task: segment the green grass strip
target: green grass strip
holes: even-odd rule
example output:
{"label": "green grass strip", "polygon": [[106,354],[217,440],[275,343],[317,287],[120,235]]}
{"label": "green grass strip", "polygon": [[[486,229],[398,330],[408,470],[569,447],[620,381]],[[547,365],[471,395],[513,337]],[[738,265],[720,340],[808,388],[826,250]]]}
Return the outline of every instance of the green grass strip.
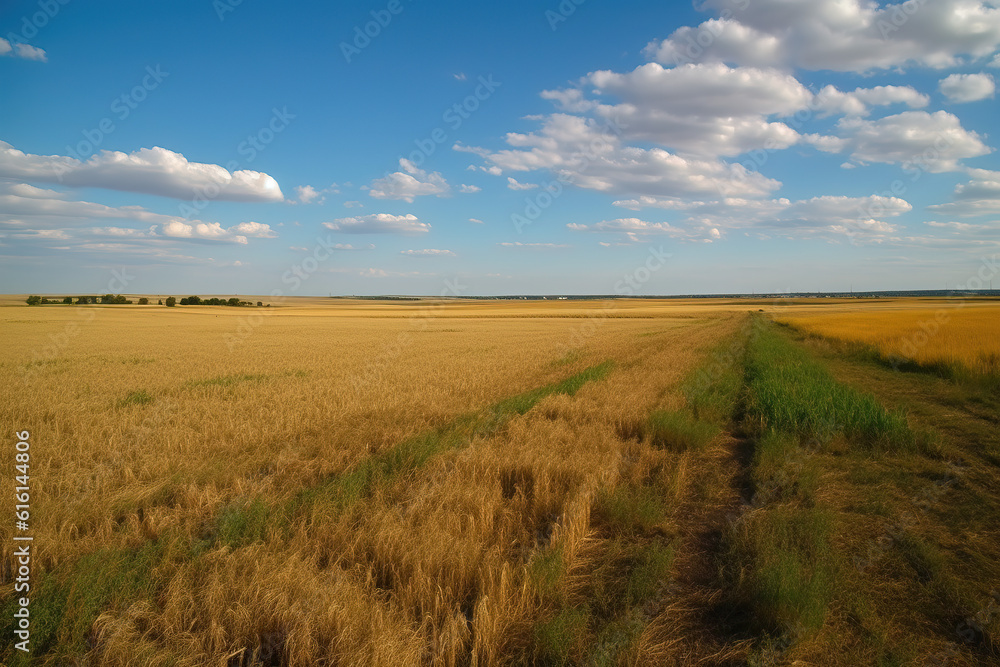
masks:
{"label": "green grass strip", "polygon": [[778,333],[774,325],[755,317],[754,328],[748,344],[745,362],[746,403],[744,417],[750,433],[758,436],[767,433],[786,433],[803,439],[827,440],[839,432],[854,443],[876,450],[897,448],[909,449],[916,443],[903,412],[886,410],[872,395],[860,392],[835,381],[827,369],[799,346]]}

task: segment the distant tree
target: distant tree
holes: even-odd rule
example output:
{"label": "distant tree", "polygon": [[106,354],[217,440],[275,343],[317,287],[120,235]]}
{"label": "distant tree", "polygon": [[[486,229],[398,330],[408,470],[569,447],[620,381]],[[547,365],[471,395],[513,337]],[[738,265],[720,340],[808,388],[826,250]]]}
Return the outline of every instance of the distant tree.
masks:
{"label": "distant tree", "polygon": [[189,298],[188,296],[188,301],[189,305],[200,305],[201,301],[200,297],[198,296],[190,296]]}
{"label": "distant tree", "polygon": [[130,303],[125,296],[121,295],[116,295],[112,303],[121,305],[125,304]]}
{"label": "distant tree", "polygon": [[163,300],[161,299],[158,300],[158,305],[163,305]]}
{"label": "distant tree", "polygon": [[166,299],[165,306],[168,307],[173,307],[176,305],[177,301],[174,296],[171,296]]}
{"label": "distant tree", "polygon": [[26,298],[26,303],[29,305],[39,305],[41,302],[41,297],[33,295]]}
{"label": "distant tree", "polygon": [[149,303],[149,299],[145,297],[141,297],[143,298],[140,298],[138,304],[141,305],[148,305]]}
{"label": "distant tree", "polygon": [[113,304],[115,299],[114,295],[110,294],[106,294],[99,298],[102,304]]}
{"label": "distant tree", "polygon": [[240,302],[239,298],[235,297],[233,297],[228,300],[228,304],[226,305],[233,306],[239,306],[241,302]]}
{"label": "distant tree", "polygon": [[68,297],[64,297],[63,302],[63,303],[68,305],[72,305],[73,301],[72,297],[66,296]]}
{"label": "distant tree", "polygon": [[88,297],[82,296],[81,296],[77,298],[77,305],[86,305],[89,301]]}
{"label": "distant tree", "polygon": [[260,301],[259,301],[256,303],[257,307],[262,307],[263,305],[264,304]]}

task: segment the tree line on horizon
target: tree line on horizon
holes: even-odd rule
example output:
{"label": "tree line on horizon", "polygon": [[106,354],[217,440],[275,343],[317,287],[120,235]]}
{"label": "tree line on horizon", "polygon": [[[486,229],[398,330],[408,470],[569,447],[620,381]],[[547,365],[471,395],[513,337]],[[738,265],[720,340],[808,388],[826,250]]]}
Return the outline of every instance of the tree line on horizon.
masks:
{"label": "tree line on horizon", "polygon": [[[92,304],[115,305],[127,305],[135,303],[123,295],[106,294],[102,296],[83,296],[58,298],[52,299],[35,295],[29,296],[26,300],[27,305],[83,305]],[[181,297],[179,305],[206,305],[240,307],[254,307],[254,302],[241,300],[237,297],[225,298],[214,297],[203,299],[198,296]],[[175,297],[171,296],[164,299],[158,299],[157,305],[164,305],[168,307],[174,307],[179,303]],[[146,297],[140,297],[137,305],[150,305],[150,300]],[[256,301],[256,307],[266,307],[262,301]],[[267,308],[271,304],[266,304]]]}

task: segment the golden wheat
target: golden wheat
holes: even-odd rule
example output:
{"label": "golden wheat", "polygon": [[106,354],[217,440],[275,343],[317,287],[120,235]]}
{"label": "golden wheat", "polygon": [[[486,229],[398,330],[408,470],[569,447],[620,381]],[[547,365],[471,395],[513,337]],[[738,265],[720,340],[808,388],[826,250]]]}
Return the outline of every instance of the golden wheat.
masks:
{"label": "golden wheat", "polygon": [[[353,303],[331,307],[280,308],[248,325],[249,311],[212,307],[177,308],[77,307],[3,308],[0,421],[10,430],[31,430],[31,488],[36,580],[68,581],[69,616],[80,620],[86,596],[82,575],[129,582],[140,576],[135,595],[109,591],[81,646],[71,627],[59,627],[47,660],[54,664],[88,655],[101,664],[251,664],[281,657],[285,664],[498,664],[529,651],[534,623],[549,610],[527,573],[540,554],[556,549],[570,574],[587,561],[591,507],[599,490],[670,472],[664,454],[619,436],[624,424],[642,422],[651,410],[682,404],[677,385],[706,349],[736,328],[732,307],[661,303],[486,304],[473,302],[442,306]],[[305,494],[410,440],[533,388],[548,385],[609,359],[616,364],[606,379],[585,384],[574,396],[556,393],[499,428],[473,432],[460,446],[436,454],[426,464],[389,480],[353,506],[299,503]],[[219,536],[224,517],[257,507],[273,518],[249,543],[226,544]],[[6,525],[1,536],[5,564],[14,557]],[[5,571],[1,599],[10,600],[14,585]],[[13,483],[5,476],[1,492],[9,498]]]}
{"label": "golden wheat", "polygon": [[981,302],[974,300],[928,300],[921,308],[905,307],[877,310],[868,309],[862,305],[850,309],[836,308],[837,312],[800,312],[778,315],[777,320],[813,334],[871,345],[884,357],[891,360],[906,360],[929,366],[940,364],[959,364],[977,373],[1000,374],[1000,306],[993,302]]}

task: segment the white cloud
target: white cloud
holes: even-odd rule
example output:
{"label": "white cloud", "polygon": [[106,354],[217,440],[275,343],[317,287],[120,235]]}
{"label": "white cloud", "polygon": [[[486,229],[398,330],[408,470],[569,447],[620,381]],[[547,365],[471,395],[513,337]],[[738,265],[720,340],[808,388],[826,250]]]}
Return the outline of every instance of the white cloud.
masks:
{"label": "white cloud", "polygon": [[679,238],[715,237],[712,231],[743,229],[768,230],[780,235],[799,238],[815,236],[861,238],[879,241],[896,228],[885,219],[896,217],[912,210],[912,206],[903,199],[873,195],[866,197],[822,196],[796,202],[785,199],[760,200],[732,198],[714,201],[690,201],[668,198],[645,197],[635,200],[614,201],[615,206],[636,210],[652,208],[684,212],[682,224],[648,223],[636,218],[628,218],[588,225],[569,226],[580,231],[596,231],[626,233],[630,236],[663,232]]}
{"label": "white cloud", "polygon": [[954,191],[952,202],[929,206],[929,209],[963,217],[969,217],[985,215],[1000,215],[1000,172],[980,169],[970,170],[970,174],[973,178],[967,183],[957,185]]}
{"label": "white cloud", "polygon": [[991,75],[983,73],[975,74],[953,74],[940,81],[939,88],[951,103],[964,103],[977,101],[993,97],[995,93],[995,81]]}
{"label": "white cloud", "polygon": [[496,245],[501,247],[516,248],[547,249],[557,249],[567,248],[572,247],[565,244],[543,243],[502,242],[501,242]]}
{"label": "white cloud", "polygon": [[469,222],[470,222],[478,224],[485,224],[483,220],[476,218],[469,218]]}
{"label": "white cloud", "polygon": [[678,196],[711,194],[726,196],[760,196],[777,189],[780,183],[737,164],[729,164],[718,160],[681,156],[659,148],[644,149],[625,145],[615,133],[593,119],[557,113],[546,117],[540,132],[527,134],[509,133],[506,142],[514,148],[484,154],[485,158],[502,169],[517,171],[548,169],[555,173],[560,181],[583,188],[604,192],[662,196]]}
{"label": "white cloud", "polygon": [[332,230],[348,233],[361,233],[365,234],[378,233],[384,233],[410,235],[429,232],[431,224],[420,222],[418,218],[412,214],[402,215],[394,215],[381,213],[335,219],[333,222],[324,222],[324,226]]}
{"label": "white cloud", "polygon": [[567,228],[575,231],[623,234],[633,242],[638,242],[640,236],[655,235],[664,235],[676,238],[690,238],[695,236],[713,238],[719,238],[720,234],[718,229],[708,229],[705,234],[693,233],[686,229],[673,226],[666,222],[648,222],[635,217],[605,220],[592,225],[587,225],[576,223],[567,224]]}
{"label": "white cloud", "polygon": [[851,92],[838,91],[833,85],[828,85],[815,95],[813,107],[820,111],[822,115],[841,114],[859,116],[869,115],[869,106],[885,106],[902,103],[912,108],[922,108],[928,105],[929,97],[908,86],[879,86],[867,89],[858,88]]}
{"label": "white cloud", "polygon": [[806,106],[811,98],[810,92],[792,76],[772,69],[761,69],[749,67],[732,68],[720,63],[687,65],[667,69],[656,63],[647,63],[626,74],[607,71],[596,71],[587,76],[585,81],[601,92],[617,95],[626,103],[641,106],[652,106],[666,113],[682,116],[703,116],[722,117],[734,113],[744,116],[769,115],[789,115]]}
{"label": "white cloud", "polygon": [[1000,11],[992,1],[958,0],[912,1],[881,6],[868,0],[756,0],[734,8],[731,0],[705,0],[701,7],[716,10],[722,18],[709,20],[696,27],[681,27],[665,39],[652,42],[645,48],[647,56],[667,66],[691,62],[724,62],[745,65],[860,72],[898,67],[911,63],[938,68],[959,65],[964,55],[979,58],[992,55],[1000,43]]}
{"label": "white cloud", "polygon": [[300,202],[304,204],[308,204],[320,197],[320,193],[316,189],[309,185],[295,187]]}
{"label": "white cloud", "polygon": [[835,152],[849,149],[854,160],[863,163],[902,163],[905,169],[915,167],[935,173],[960,170],[959,160],[985,155],[991,152],[976,132],[965,130],[956,116],[944,111],[938,111],[933,114],[921,111],[910,111],[872,121],[855,118],[844,118],[839,121],[837,127],[843,143],[835,147]]}
{"label": "white cloud", "polygon": [[[369,244],[362,246],[356,246],[352,244],[344,244],[338,243],[328,247],[331,249],[339,251],[356,251],[375,250],[375,244]],[[290,247],[290,249],[299,252],[312,252],[309,248],[303,247]]]}
{"label": "white cloud", "polygon": [[403,171],[389,174],[380,179],[374,180],[369,188],[369,195],[374,198],[381,199],[397,199],[412,203],[416,197],[429,195],[444,196],[450,193],[450,187],[442,175],[438,172],[429,173],[416,167],[411,161],[401,157],[399,163]]}
{"label": "white cloud", "polygon": [[168,237],[186,239],[215,240],[247,244],[247,237],[272,238],[278,236],[268,224],[250,221],[223,228],[220,223],[186,219],[152,212],[138,206],[112,207],[91,202],[68,199],[66,194],[29,185],[0,182],[0,225],[21,226],[28,224],[37,229],[45,227],[73,231],[65,224],[85,220],[133,220],[148,225],[146,231],[113,226],[91,228],[91,232],[119,236],[129,236],[147,238]]}
{"label": "white cloud", "polygon": [[14,51],[17,57],[30,60],[34,60],[42,62],[47,62],[47,54],[43,49],[23,43],[19,43],[14,47]]}
{"label": "white cloud", "polygon": [[314,202],[318,204],[324,204],[327,194],[339,194],[336,183],[319,191],[311,185],[297,186],[295,188],[299,203],[306,204],[310,204]]}
{"label": "white cloud", "polygon": [[352,200],[350,201],[345,201],[342,205],[346,208],[362,208],[365,206],[360,201]]}
{"label": "white cloud", "polygon": [[473,185],[460,184],[460,193],[476,193],[481,191],[480,187]]}
{"label": "white cloud", "polygon": [[0,56],[9,56],[38,61],[47,62],[47,56],[45,50],[23,43],[17,43],[13,45],[6,39],[0,37]]}
{"label": "white cloud", "polygon": [[250,221],[239,223],[229,228],[229,231],[248,236],[259,238],[276,238],[277,236],[268,224]]}
{"label": "white cloud", "polygon": [[553,100],[565,111],[588,112],[621,129],[624,140],[651,141],[682,153],[709,157],[737,155],[759,147],[786,148],[798,142],[798,134],[784,123],[768,121],[769,116],[787,117],[809,105],[813,95],[790,75],[772,69],[732,68],[720,63],[684,66],[668,69],[650,62],[624,74],[608,71],[596,71],[583,78],[579,84],[598,96],[613,95],[621,101],[617,104],[583,101],[582,91],[546,91],[542,96]]}
{"label": "white cloud", "polygon": [[521,183],[512,177],[508,177],[508,188],[512,190],[518,191],[523,190],[529,190],[537,188],[539,186],[537,184],[527,183]]}
{"label": "white cloud", "polygon": [[18,150],[6,142],[0,141],[0,176],[20,180],[63,184],[72,187],[91,187],[150,194],[185,200],[208,196],[213,199],[233,201],[281,201],[283,196],[277,182],[268,174],[247,170],[230,172],[223,166],[190,162],[182,155],[163,148],[141,149],[129,154],[113,151],[102,151],[83,162],[72,157],[32,155]]}
{"label": "white cloud", "polygon": [[418,250],[404,250],[399,253],[402,255],[408,256],[429,257],[452,257],[456,255],[453,251],[442,249],[422,249]]}

